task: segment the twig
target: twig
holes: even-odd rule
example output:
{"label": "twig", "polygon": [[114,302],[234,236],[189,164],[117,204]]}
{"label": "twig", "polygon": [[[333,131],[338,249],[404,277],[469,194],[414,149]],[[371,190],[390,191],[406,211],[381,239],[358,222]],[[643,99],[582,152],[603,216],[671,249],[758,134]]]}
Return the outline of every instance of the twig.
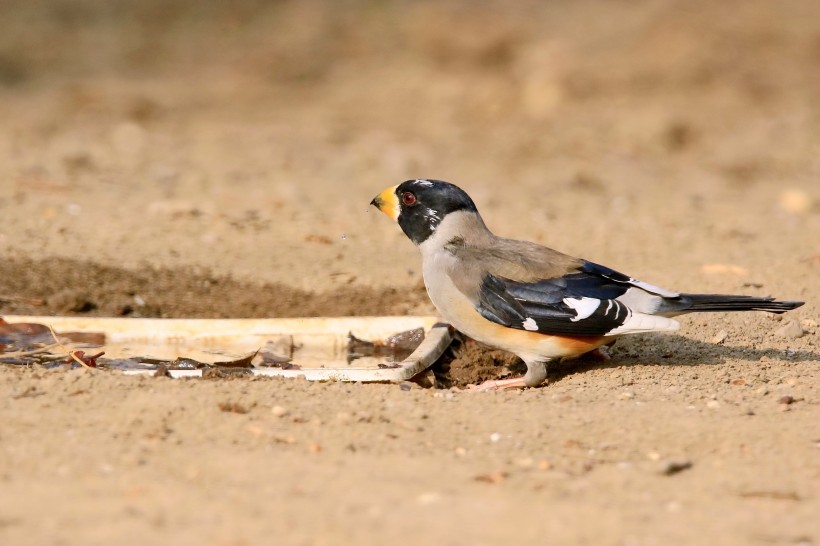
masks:
{"label": "twig", "polygon": [[59,343],[56,343],[41,347],[37,349],[27,351],[7,352],[0,353],[3,358],[13,358],[29,356],[45,352],[47,352],[56,347],[62,347]]}
{"label": "twig", "polygon": [[47,325],[57,345],[58,345],[66,352],[67,352],[70,358],[81,365],[86,368],[92,368],[90,366],[77,357],[74,351],[71,351],[66,347],[62,343],[57,336],[52,326],[51,325]]}

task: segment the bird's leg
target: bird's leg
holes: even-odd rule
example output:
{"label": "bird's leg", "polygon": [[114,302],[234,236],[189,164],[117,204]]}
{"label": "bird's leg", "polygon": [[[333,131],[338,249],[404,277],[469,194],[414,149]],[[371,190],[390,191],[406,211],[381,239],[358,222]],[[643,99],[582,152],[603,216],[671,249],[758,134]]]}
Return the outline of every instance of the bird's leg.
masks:
{"label": "bird's leg", "polygon": [[526,387],[536,387],[544,383],[547,378],[547,365],[546,361],[525,361],[527,368],[527,372],[522,378]]}
{"label": "bird's leg", "polygon": [[530,387],[536,387],[545,383],[547,376],[546,362],[536,361],[531,362],[526,362],[528,369],[527,373],[523,377],[511,379],[499,380],[489,380],[477,385],[472,385],[465,390],[469,392],[482,392]]}

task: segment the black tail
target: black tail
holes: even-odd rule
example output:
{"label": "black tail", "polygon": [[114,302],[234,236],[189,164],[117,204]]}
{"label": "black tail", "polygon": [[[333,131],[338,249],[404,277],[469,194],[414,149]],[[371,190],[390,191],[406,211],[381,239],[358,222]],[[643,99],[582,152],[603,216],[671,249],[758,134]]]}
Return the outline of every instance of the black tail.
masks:
{"label": "black tail", "polygon": [[684,312],[714,312],[747,311],[757,310],[780,314],[802,306],[805,302],[799,301],[779,301],[769,297],[760,297],[737,295],[703,294],[681,294],[681,299],[690,304]]}

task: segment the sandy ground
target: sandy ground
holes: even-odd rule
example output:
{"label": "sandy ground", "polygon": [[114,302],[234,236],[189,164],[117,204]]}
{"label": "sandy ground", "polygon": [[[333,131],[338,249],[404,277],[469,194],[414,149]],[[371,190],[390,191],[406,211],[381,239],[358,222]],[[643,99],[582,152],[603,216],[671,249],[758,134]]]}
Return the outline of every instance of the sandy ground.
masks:
{"label": "sandy ground", "polygon": [[[816,544],[820,542],[820,182],[820,5],[809,0],[781,2],[567,2],[499,4],[258,2],[19,2],[4,3],[0,38],[0,313],[220,317],[434,313],[421,286],[419,256],[397,227],[366,204],[382,188],[416,176],[448,179],[468,190],[494,232],[548,244],[666,287],[688,291],[769,294],[808,302],[783,318],[754,313],[684,317],[681,334],[627,338],[614,347],[611,362],[583,360],[553,366],[547,388],[473,395],[438,389],[257,379],[193,380],[124,377],[113,372],[0,367],[0,541],[4,544],[623,544]],[[508,358],[472,348],[454,363],[491,375],[507,373]]]}

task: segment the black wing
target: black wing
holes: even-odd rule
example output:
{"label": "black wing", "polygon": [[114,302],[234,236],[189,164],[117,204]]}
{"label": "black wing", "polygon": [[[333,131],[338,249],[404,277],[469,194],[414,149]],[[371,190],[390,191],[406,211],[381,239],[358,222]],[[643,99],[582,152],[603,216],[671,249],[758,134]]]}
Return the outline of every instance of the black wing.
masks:
{"label": "black wing", "polygon": [[678,295],[637,281],[613,270],[586,261],[578,271],[558,277],[530,282],[514,281],[490,274],[485,277],[480,288],[477,309],[488,320],[513,328],[549,334],[586,336],[599,336],[658,329],[673,329],[673,320],[641,314],[642,320],[630,322],[635,313],[624,302],[617,300],[633,287],[642,290],[653,289],[662,297],[674,297]]}

